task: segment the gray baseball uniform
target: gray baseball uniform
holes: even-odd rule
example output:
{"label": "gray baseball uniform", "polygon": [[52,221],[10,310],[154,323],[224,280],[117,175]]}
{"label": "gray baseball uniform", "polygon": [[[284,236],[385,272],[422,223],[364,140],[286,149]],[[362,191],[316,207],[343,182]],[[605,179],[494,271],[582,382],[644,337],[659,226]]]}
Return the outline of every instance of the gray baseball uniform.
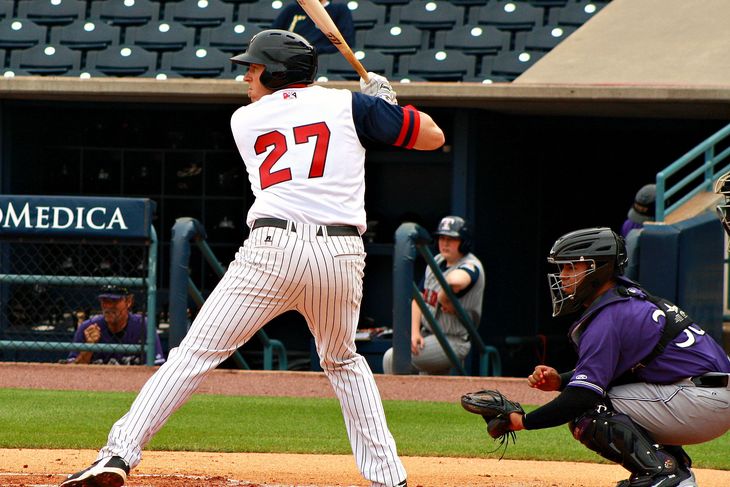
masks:
{"label": "gray baseball uniform", "polygon": [[[435,275],[429,267],[426,271],[424,276],[423,297],[429,310],[439,323],[449,343],[459,359],[463,360],[471,349],[469,334],[461,323],[456,313],[445,313],[439,304],[437,298],[441,287]],[[482,263],[474,254],[468,253],[452,266],[447,268],[443,255],[434,256],[445,277],[457,268],[469,273],[472,278],[471,285],[457,295],[459,302],[471,319],[476,327],[480,322],[485,281]],[[421,331],[424,337],[424,347],[417,355],[413,355],[411,361],[415,371],[432,374],[447,374],[452,366],[451,362],[435,336],[431,331],[426,318],[422,316],[421,321]],[[392,348],[384,353],[383,362],[384,373],[393,373]]]}

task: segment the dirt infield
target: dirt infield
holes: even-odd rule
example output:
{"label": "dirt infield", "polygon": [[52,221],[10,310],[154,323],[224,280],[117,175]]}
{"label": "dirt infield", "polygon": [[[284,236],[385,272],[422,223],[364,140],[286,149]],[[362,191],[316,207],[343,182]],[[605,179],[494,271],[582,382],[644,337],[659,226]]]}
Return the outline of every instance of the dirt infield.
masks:
{"label": "dirt infield", "polygon": [[[173,452],[148,452],[127,483],[133,487],[215,487],[230,486],[253,487],[317,487],[368,486],[357,470],[351,455],[321,455]],[[409,487],[607,487],[626,477],[626,471],[614,465],[561,462],[543,462],[462,458],[402,457],[409,474]],[[137,391],[154,370],[145,367],[73,366],[49,364],[20,364],[0,363],[0,387],[87,390]],[[553,395],[530,390],[521,379],[445,377],[386,376],[378,375],[376,379],[384,399],[415,399],[439,401],[454,401],[465,391],[481,388],[498,388],[525,404],[542,404]],[[211,394],[250,395],[295,395],[311,397],[334,397],[328,381],[320,372],[262,372],[219,370],[212,373],[198,391]],[[0,451],[0,486],[57,486],[66,474],[85,467],[95,458],[96,452],[89,450],[44,450],[9,449]],[[701,487],[722,487],[730,485],[730,471],[696,470],[696,475]]]}

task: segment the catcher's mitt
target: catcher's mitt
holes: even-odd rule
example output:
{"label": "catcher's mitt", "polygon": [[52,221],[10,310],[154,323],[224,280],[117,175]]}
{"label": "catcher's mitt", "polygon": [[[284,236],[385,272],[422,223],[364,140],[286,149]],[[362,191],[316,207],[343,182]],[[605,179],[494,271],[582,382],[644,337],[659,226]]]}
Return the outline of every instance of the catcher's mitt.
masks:
{"label": "catcher's mitt", "polygon": [[461,403],[464,409],[475,414],[481,415],[487,424],[487,431],[492,438],[500,440],[500,446],[504,443],[505,451],[510,440],[514,443],[516,438],[514,431],[511,430],[511,422],[509,418],[510,413],[517,412],[521,414],[525,414],[524,410],[519,403],[507,399],[503,394],[496,390],[483,390],[465,394],[461,398]]}

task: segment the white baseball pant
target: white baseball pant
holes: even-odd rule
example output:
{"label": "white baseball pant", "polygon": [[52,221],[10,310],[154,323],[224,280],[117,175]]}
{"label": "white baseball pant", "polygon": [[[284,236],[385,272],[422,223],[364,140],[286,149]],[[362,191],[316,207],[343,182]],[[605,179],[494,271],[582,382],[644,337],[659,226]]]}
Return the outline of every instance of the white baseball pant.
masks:
{"label": "white baseball pant", "polygon": [[252,337],[259,329],[276,316],[290,310],[297,310],[304,316],[314,337],[321,365],[340,403],[353,453],[362,475],[376,487],[395,486],[407,477],[397,453],[394,440],[387,426],[380,395],[366,360],[357,353],[354,340],[362,294],[362,282],[365,254],[360,236],[329,237],[324,226],[296,223],[285,228],[263,227],[254,229],[237,253],[224,276],[206,301],[180,346],[170,351],[168,360],[145,384],[126,415],[113,425],[106,446],[100,450],[98,459],[118,454],[133,467],[140,462],[142,449],[167,420],[194,392],[206,375]]}

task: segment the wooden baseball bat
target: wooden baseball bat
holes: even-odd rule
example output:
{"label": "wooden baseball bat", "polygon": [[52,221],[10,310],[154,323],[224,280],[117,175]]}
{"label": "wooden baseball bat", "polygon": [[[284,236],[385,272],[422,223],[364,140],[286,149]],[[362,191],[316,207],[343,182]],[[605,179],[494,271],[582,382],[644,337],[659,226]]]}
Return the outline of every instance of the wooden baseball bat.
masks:
{"label": "wooden baseball bat", "polygon": [[296,0],[299,4],[312,20],[317,27],[321,30],[330,41],[353,67],[358,74],[368,83],[369,79],[367,71],[355,56],[352,50],[345,40],[329,14],[319,0]]}

